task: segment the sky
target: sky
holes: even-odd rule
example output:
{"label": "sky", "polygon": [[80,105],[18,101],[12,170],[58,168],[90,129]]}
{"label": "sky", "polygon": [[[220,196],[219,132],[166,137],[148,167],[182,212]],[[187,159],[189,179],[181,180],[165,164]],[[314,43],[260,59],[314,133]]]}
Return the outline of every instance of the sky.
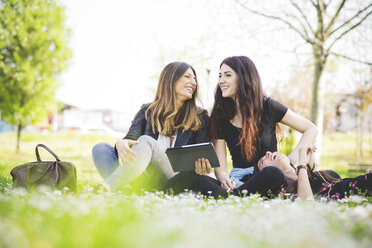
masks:
{"label": "sky", "polygon": [[[269,94],[283,82],[288,81],[292,70],[302,66],[309,60],[309,56],[295,56],[291,51],[294,45],[302,41],[291,32],[271,32],[283,28],[278,24],[245,12],[230,0],[139,0],[133,1],[121,0],[60,0],[66,7],[67,25],[71,30],[70,46],[73,51],[73,57],[70,62],[70,66],[60,77],[61,86],[57,92],[57,100],[86,109],[109,109],[122,112],[132,117],[142,104],[153,101],[157,84],[157,77],[166,64],[178,60],[191,64],[196,70],[199,80],[201,99],[206,109],[213,104],[213,92],[217,82],[219,64],[226,57],[234,55],[247,55],[254,61],[260,73],[264,88]],[[332,76],[347,85],[346,77],[340,72]],[[302,52],[310,54],[306,47]],[[343,68],[344,73],[351,68]],[[210,70],[209,77],[206,70]]]}

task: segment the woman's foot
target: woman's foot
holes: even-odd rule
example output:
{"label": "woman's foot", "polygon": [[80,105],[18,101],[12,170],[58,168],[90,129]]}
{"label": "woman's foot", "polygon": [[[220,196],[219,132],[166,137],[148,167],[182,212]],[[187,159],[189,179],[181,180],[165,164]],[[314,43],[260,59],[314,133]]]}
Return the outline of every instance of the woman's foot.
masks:
{"label": "woman's foot", "polygon": [[111,186],[104,181],[102,181],[101,184],[105,190],[107,192],[111,192],[112,191]]}

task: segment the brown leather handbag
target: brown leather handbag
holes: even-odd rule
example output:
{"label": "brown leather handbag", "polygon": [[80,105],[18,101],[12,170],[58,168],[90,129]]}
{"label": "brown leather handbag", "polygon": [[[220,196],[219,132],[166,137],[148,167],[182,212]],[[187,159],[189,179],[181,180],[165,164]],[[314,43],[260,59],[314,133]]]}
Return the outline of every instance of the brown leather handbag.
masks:
{"label": "brown leather handbag", "polygon": [[[38,144],[35,148],[35,152],[37,160],[38,161],[26,163],[18,166],[12,169],[10,173],[13,178],[13,188],[18,187],[23,187],[28,190],[33,189],[40,185],[50,186],[52,189],[65,190],[66,186],[70,191],[76,191],[77,174],[75,166],[72,163],[60,160],[56,154],[44,144]],[[42,161],[39,154],[38,147],[42,147],[50,153],[55,157],[56,161]]]}

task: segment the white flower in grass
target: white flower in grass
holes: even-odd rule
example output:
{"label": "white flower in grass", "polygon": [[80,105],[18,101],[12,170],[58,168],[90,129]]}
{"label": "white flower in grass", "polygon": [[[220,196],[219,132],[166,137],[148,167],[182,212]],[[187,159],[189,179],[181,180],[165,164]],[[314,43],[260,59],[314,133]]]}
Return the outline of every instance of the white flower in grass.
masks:
{"label": "white flower in grass", "polygon": [[27,190],[25,188],[19,187],[18,188],[14,188],[13,191],[13,193],[14,195],[23,196],[27,195]]}
{"label": "white flower in grass", "polygon": [[270,204],[266,203],[264,203],[262,204],[263,208],[267,209],[271,207]]}
{"label": "white flower in grass", "polygon": [[364,197],[357,195],[352,195],[349,197],[350,201],[351,201],[359,204],[364,202],[367,201]]}
{"label": "white flower in grass", "polygon": [[59,190],[55,190],[53,191],[54,195],[62,195],[62,192]]}
{"label": "white flower in grass", "polygon": [[48,200],[41,198],[32,198],[29,202],[29,204],[36,208],[37,208],[43,211],[47,211],[47,210],[51,209],[53,204]]}
{"label": "white flower in grass", "polygon": [[353,209],[352,214],[356,219],[357,219],[361,220],[367,218],[369,216],[369,212],[368,209],[362,206],[357,206]]}
{"label": "white flower in grass", "polygon": [[351,199],[347,197],[345,197],[343,198],[338,200],[339,203],[346,203],[351,201]]}

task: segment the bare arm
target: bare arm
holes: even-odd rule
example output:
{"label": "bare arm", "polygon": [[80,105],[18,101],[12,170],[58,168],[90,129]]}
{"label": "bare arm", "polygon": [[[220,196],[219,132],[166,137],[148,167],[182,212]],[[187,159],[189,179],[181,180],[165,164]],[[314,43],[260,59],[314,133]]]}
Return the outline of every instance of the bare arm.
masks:
{"label": "bare arm", "polygon": [[307,172],[307,170],[303,168],[302,168],[299,170],[298,177],[297,194],[300,199],[304,199],[307,197],[312,197],[313,195],[313,193],[310,185],[309,178]]}
{"label": "bare arm", "polygon": [[304,199],[307,197],[312,197],[313,195],[307,171],[306,166],[310,158],[310,155],[315,151],[315,147],[313,145],[309,144],[299,148],[298,154],[299,160],[299,165],[305,165],[305,168],[301,168],[298,173],[298,179],[297,192],[298,196],[300,199]]}
{"label": "bare arm", "polygon": [[220,167],[215,168],[215,173],[216,177],[220,182],[220,178],[224,177],[227,175],[228,177],[227,164],[226,143],[225,140],[221,139],[218,139],[214,141],[214,145],[216,152],[220,165]]}
{"label": "bare arm", "polygon": [[221,186],[226,189],[226,190],[230,188],[232,191],[235,187],[235,183],[231,180],[230,180],[227,168],[227,160],[226,147],[226,143],[224,139],[218,139],[214,141],[214,144],[216,152],[220,165],[220,167],[216,168],[215,169],[215,174],[218,181],[221,182]]}
{"label": "bare arm", "polygon": [[294,164],[298,161],[299,147],[303,146],[307,144],[312,144],[314,141],[316,137],[318,131],[316,126],[310,121],[300,115],[297,114],[289,109],[288,110],[288,111],[280,122],[281,123],[286,125],[292,128],[301,133],[302,133],[302,136],[300,140],[292,152],[288,156],[291,162]]}

